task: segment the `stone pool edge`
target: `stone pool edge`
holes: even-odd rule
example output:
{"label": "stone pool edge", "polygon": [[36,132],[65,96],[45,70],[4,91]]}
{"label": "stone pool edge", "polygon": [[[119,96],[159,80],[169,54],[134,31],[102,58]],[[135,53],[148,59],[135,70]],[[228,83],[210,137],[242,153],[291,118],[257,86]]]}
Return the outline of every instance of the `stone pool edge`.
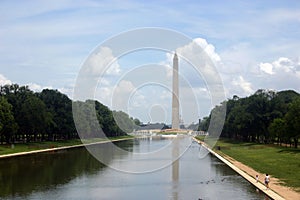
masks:
{"label": "stone pool edge", "polygon": [[0,155],[0,159],[9,158],[11,157],[22,156],[33,154],[48,152],[59,151],[61,150],[65,150],[73,148],[77,148],[94,145],[101,144],[105,144],[105,143],[121,141],[129,140],[134,139],[134,137],[132,138],[123,138],[110,140],[106,140],[92,143],[84,144],[74,145],[68,146],[58,147],[43,149],[35,150],[31,151],[21,152],[9,154]]}
{"label": "stone pool edge", "polygon": [[259,182],[257,183],[254,177],[251,176],[244,171],[240,169],[229,161],[214,151],[205,143],[195,138],[193,138],[196,142],[202,146],[212,154],[236,172],[250,183],[262,192],[272,199],[277,200],[283,200],[285,199],[274,191],[270,189],[266,190],[264,185],[263,184]]}

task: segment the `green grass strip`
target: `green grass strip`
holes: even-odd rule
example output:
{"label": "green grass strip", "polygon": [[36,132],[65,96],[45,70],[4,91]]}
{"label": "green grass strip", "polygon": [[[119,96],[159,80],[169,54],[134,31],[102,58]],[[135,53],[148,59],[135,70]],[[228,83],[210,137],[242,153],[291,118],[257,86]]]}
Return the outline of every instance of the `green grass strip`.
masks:
{"label": "green grass strip", "polygon": [[[268,173],[282,181],[282,184],[289,187],[293,187],[298,192],[300,192],[300,175],[299,171],[300,167],[300,149],[291,148],[287,147],[282,147],[275,145],[271,145],[251,143],[239,142],[224,139],[220,139],[215,146],[214,150],[218,152],[219,146],[221,152],[225,154],[263,174]],[[203,141],[203,137],[198,139]]]}
{"label": "green grass strip", "polygon": [[[76,139],[61,141],[56,141],[54,142],[50,141],[44,142],[24,143],[26,144],[21,143],[12,145],[0,145],[0,155],[12,154],[15,153],[26,152],[31,151],[44,149],[61,147],[68,146],[80,145],[83,141],[85,144],[98,142],[102,141],[106,141],[108,139],[102,138],[94,138],[92,139],[84,139],[81,141],[80,139]],[[107,138],[110,140],[122,139],[129,138],[133,138],[133,136],[121,136],[117,137],[113,137]]]}

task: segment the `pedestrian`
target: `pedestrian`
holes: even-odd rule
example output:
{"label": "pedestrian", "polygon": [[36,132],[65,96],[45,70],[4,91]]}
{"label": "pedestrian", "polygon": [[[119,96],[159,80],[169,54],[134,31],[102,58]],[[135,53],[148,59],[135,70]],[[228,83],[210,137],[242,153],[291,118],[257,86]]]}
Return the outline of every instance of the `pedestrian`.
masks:
{"label": "pedestrian", "polygon": [[257,184],[259,180],[259,176],[257,175],[256,175],[256,182]]}
{"label": "pedestrian", "polygon": [[266,173],[265,180],[266,189],[269,189],[270,176],[267,174]]}

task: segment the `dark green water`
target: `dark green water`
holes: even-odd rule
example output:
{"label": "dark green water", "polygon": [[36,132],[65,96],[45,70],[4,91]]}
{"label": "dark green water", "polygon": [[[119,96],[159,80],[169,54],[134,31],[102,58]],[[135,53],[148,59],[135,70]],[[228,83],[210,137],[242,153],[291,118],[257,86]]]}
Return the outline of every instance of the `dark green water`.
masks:
{"label": "dark green water", "polygon": [[[165,153],[160,153],[146,159],[131,153],[146,153],[163,148],[168,149],[171,145],[165,146],[170,143],[170,139],[166,140],[155,140],[145,139],[124,141],[116,143],[119,147],[129,151],[121,153],[104,144],[93,147],[93,151],[102,153],[100,155],[105,157],[105,163],[112,167],[107,167],[94,158],[85,148],[80,148],[63,151],[39,154],[0,160],[0,199],[120,199],[142,199],[146,200],[159,199],[220,199],[224,200],[241,199],[265,199],[264,195],[257,192],[254,187],[217,159],[209,155],[203,158],[199,158],[199,145],[191,142],[190,138],[186,137],[180,141],[180,145],[187,149],[180,159],[165,166],[170,157],[174,156],[174,151],[170,151],[166,150]],[[167,167],[152,172],[146,172],[135,174],[126,172],[134,170],[141,171],[144,167],[149,171],[147,167],[151,166],[153,163],[160,164]],[[125,172],[119,169],[125,169]]]}

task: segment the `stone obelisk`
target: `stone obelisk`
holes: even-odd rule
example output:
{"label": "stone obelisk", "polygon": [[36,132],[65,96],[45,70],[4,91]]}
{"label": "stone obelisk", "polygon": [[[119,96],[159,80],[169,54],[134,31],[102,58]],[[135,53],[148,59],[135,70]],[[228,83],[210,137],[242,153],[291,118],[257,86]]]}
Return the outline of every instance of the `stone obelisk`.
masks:
{"label": "stone obelisk", "polygon": [[178,68],[178,58],[176,52],[175,52],[173,60],[173,83],[172,81],[173,86],[172,97],[172,129],[179,129],[179,91]]}

